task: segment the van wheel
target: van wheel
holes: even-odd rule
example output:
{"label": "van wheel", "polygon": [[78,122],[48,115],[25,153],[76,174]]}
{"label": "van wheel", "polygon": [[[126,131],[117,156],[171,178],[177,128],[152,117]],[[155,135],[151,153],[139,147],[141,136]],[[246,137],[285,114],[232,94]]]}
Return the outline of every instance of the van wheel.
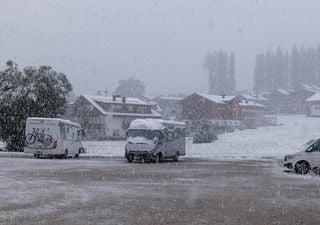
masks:
{"label": "van wheel", "polygon": [[68,150],[66,149],[64,154],[63,157],[63,158],[67,159],[68,157]]}
{"label": "van wheel", "polygon": [[78,158],[80,154],[80,150],[81,152],[80,148],[78,154],[75,154],[75,158]]}
{"label": "van wheel", "polygon": [[162,163],[163,161],[162,153],[160,152],[156,155],[155,159],[155,163]]}
{"label": "van wheel", "polygon": [[179,155],[179,152],[177,152],[173,159],[174,162],[178,162],[179,158],[178,159]]}
{"label": "van wheel", "polygon": [[308,167],[310,167],[308,163],[309,162],[303,161],[299,161],[301,162],[296,163],[295,167],[295,171],[297,174],[301,174],[303,175],[308,173],[310,168]]}

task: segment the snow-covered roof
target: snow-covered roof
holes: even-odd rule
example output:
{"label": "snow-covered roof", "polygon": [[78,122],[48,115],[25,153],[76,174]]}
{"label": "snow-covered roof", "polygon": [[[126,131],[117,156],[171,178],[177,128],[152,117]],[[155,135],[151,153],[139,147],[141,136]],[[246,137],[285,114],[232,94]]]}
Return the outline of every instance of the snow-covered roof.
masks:
{"label": "snow-covered roof", "polygon": [[167,96],[169,97],[164,96],[160,96],[159,98],[164,100],[179,101],[183,99],[184,98],[178,97],[173,97]]}
{"label": "snow-covered roof", "polygon": [[276,89],[276,91],[280,93],[285,95],[289,95],[291,93],[287,90],[283,89]]}
{"label": "snow-covered roof", "polygon": [[300,85],[303,90],[311,91],[312,92],[316,92],[314,93],[319,92],[320,92],[320,88],[316,85],[300,84],[302,85]]}
{"label": "snow-covered roof", "polygon": [[241,96],[248,100],[256,101],[257,100],[263,101],[267,101],[267,98],[264,97],[260,95],[255,95],[255,96],[248,94],[241,94]]}
{"label": "snow-covered roof", "polygon": [[252,101],[243,101],[238,104],[241,106],[248,106],[263,107],[264,109],[265,106],[261,104],[256,103]]}
{"label": "snow-covered roof", "polygon": [[308,101],[306,102],[320,101],[320,93],[317,93],[313,95],[305,101]]}
{"label": "snow-covered roof", "polygon": [[232,100],[237,96],[228,96],[214,95],[208,94],[196,93],[196,94],[205,98],[216,103],[225,104],[225,102],[227,102]]}
{"label": "snow-covered roof", "polygon": [[167,127],[181,127],[185,128],[185,126],[186,126],[184,122],[179,122],[166,120],[158,119],[136,119],[132,121],[129,127],[129,129],[148,130],[161,130]]}
{"label": "snow-covered roof", "polygon": [[134,117],[149,117],[160,118],[161,116],[161,114],[160,114],[156,111],[152,109],[151,110],[151,114],[134,113],[125,113],[111,112],[107,112],[104,114],[109,115],[119,116]]}
{"label": "snow-covered roof", "polygon": [[102,96],[82,95],[85,99],[89,101],[96,109],[104,115],[126,116],[141,117],[151,117],[160,118],[161,116],[159,113],[152,109],[150,114],[132,113],[109,112],[99,105],[99,101],[100,103],[104,103],[127,104],[148,105],[152,106],[152,104],[150,103],[145,102],[137,98],[126,98],[126,102],[124,103],[122,101],[122,99],[117,98],[115,102],[111,99],[113,98]]}
{"label": "snow-covered roof", "polygon": [[[116,97],[114,101],[112,96],[103,96],[85,95],[88,97],[92,99],[97,102],[111,103],[116,104],[122,104],[122,98],[120,97]],[[141,99],[133,97],[125,97],[125,104],[145,105],[149,105],[151,104],[145,101],[142,101]]]}
{"label": "snow-covered roof", "polygon": [[51,118],[35,117],[29,117],[28,116],[27,121],[34,121],[38,122],[42,121],[49,122],[53,122],[54,124],[58,124],[60,122],[64,123],[69,124],[72,126],[80,127],[81,126],[77,123],[73,122],[69,120],[58,118]]}

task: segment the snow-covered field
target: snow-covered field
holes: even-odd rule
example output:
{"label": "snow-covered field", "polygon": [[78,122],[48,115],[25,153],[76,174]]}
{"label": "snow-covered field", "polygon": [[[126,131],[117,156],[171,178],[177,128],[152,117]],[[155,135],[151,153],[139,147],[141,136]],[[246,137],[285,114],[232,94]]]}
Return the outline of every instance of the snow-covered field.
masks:
{"label": "snow-covered field", "polygon": [[[294,153],[304,143],[311,139],[320,138],[320,118],[310,118],[303,115],[282,115],[278,117],[280,126],[261,127],[257,129],[251,129],[224,134],[219,136],[219,140],[210,144],[193,144],[191,139],[187,140],[186,152],[188,157],[195,157],[223,159],[239,159],[243,158],[248,159],[253,159],[267,157],[271,157],[282,158],[285,154]],[[125,142],[102,141],[98,142],[89,141],[83,143],[88,150],[88,155],[113,156],[124,156],[124,148]]]}

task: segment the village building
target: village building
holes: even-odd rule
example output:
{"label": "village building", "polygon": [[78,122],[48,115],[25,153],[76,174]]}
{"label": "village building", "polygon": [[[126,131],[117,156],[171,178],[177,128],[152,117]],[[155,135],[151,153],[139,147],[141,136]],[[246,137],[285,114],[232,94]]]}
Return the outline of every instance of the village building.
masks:
{"label": "village building", "polygon": [[125,133],[130,124],[131,121],[137,118],[161,118],[161,115],[153,109],[153,105],[137,98],[114,96],[110,97],[100,96],[82,95],[74,102],[70,116],[72,120],[78,122],[85,131],[87,139],[92,140],[115,139],[121,139],[125,137]]}
{"label": "village building", "polygon": [[260,104],[265,106],[266,105],[268,104],[268,99],[261,94],[251,95],[253,94],[240,94],[239,97],[242,101],[248,101]]}
{"label": "village building", "polygon": [[315,117],[319,117],[320,115],[320,93],[317,93],[315,94],[306,100],[307,108],[307,116]]}
{"label": "village building", "polygon": [[240,119],[245,128],[256,128],[263,125],[265,110],[265,106],[254,102],[245,100],[239,103],[240,107]]}
{"label": "village building", "polygon": [[207,94],[195,93],[189,96],[188,96],[181,100],[181,120],[186,121],[188,128],[192,130],[197,123],[202,120],[208,120],[212,125],[217,126],[240,126],[240,108],[239,104],[241,101],[238,96],[213,95]]}
{"label": "village building", "polygon": [[293,104],[294,106],[292,95],[292,91],[287,90],[283,89],[274,89],[274,90],[268,93],[264,94],[264,98],[265,96],[268,100],[266,103],[266,112],[269,113],[293,113]]}
{"label": "village building", "polygon": [[307,113],[308,107],[307,101],[306,100],[310,98],[312,96],[320,91],[319,87],[315,86],[305,85],[307,84],[301,84],[299,89],[293,92],[292,91],[293,113]]}
{"label": "village building", "polygon": [[161,110],[162,117],[163,119],[174,120],[179,120],[180,118],[181,112],[181,108],[180,101],[184,98],[174,97],[168,97],[160,96],[153,99],[153,101],[158,105]]}

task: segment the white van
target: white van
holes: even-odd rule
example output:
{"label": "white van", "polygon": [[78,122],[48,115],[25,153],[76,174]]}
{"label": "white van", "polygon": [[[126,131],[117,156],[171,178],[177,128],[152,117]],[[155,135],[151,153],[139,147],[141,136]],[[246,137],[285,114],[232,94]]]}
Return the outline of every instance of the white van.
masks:
{"label": "white van", "polygon": [[315,139],[317,140],[311,140],[301,147],[301,151],[298,152],[294,154],[284,156],[284,166],[288,168],[290,170],[292,170],[299,174],[305,174],[312,170],[317,173],[319,173],[320,171],[320,139]]}
{"label": "white van", "polygon": [[178,161],[178,157],[185,155],[186,140],[185,135],[185,131],[186,127],[185,123],[181,122],[169,121],[158,119],[137,119],[132,121],[127,132],[127,136],[125,150],[125,156],[128,162],[132,162],[134,160],[150,160],[153,162],[161,162],[165,159],[173,159],[174,161]]}
{"label": "white van", "polygon": [[73,156],[78,157],[81,152],[84,151],[81,141],[84,133],[79,124],[70,121],[57,118],[41,118],[33,117],[27,118],[26,125],[26,129],[25,133],[26,137],[25,143],[24,152],[30,154],[34,154],[35,159],[41,156],[55,156],[67,158],[69,155]]}

